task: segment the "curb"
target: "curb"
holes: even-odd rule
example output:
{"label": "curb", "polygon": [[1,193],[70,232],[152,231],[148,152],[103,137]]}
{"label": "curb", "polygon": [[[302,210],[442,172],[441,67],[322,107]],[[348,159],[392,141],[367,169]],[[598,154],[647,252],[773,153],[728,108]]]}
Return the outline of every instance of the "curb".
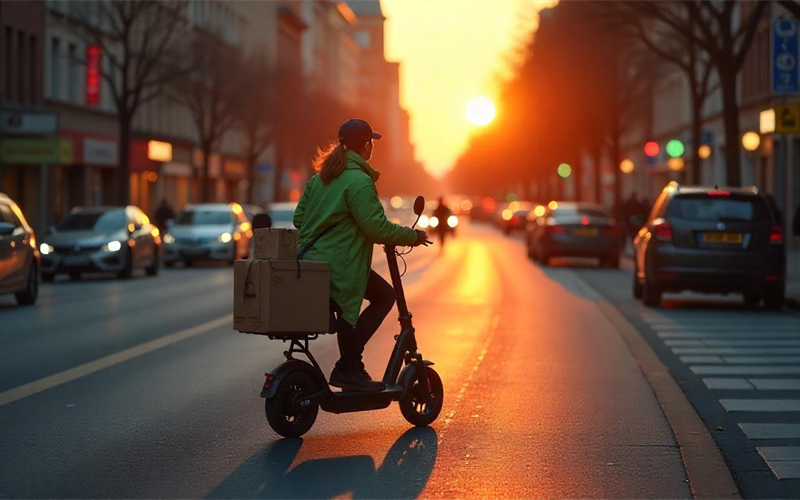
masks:
{"label": "curb", "polygon": [[[597,305],[622,337],[652,388],[665,416],[670,424],[681,454],[692,494],[697,499],[733,499],[737,500],[742,498],[728,467],[710,433],[667,368],[660,360],[647,341],[631,323],[606,298],[600,298]],[[585,286],[596,293],[598,298],[603,296],[576,274],[576,278]]]}

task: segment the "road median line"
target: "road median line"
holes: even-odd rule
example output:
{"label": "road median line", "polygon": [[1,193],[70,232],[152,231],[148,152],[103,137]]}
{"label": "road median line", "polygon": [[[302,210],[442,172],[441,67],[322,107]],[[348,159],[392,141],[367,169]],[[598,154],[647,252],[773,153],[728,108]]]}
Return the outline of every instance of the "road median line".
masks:
{"label": "road median line", "polygon": [[639,331],[626,319],[622,313],[576,273],[573,273],[581,285],[597,296],[596,303],[605,316],[616,329],[630,350],[653,390],[665,416],[669,423],[679,447],[693,496],[698,499],[742,499],[731,473],[709,431],[667,368]]}
{"label": "road median line", "polygon": [[0,393],[0,407],[4,406],[9,404],[69,382],[92,374],[105,369],[166,347],[176,343],[208,332],[225,324],[232,325],[232,315],[226,315],[196,326],[185,329],[103,357],[98,359],[40,379],[4,392]]}

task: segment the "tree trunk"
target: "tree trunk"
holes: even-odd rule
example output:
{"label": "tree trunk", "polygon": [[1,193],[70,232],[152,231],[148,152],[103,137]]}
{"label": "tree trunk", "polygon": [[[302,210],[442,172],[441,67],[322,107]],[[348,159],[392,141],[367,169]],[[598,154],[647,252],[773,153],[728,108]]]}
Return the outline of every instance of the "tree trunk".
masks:
{"label": "tree trunk", "polygon": [[201,185],[201,200],[206,203],[211,202],[210,189],[210,181],[209,177],[211,148],[208,144],[202,144],[203,163]]}
{"label": "tree trunk", "polygon": [[596,203],[602,203],[602,181],[601,176],[602,148],[598,144],[593,150],[594,176],[594,186],[595,190],[594,197]]}
{"label": "tree trunk", "polygon": [[279,153],[276,157],[274,168],[273,202],[277,202],[281,201],[282,192],[281,185],[282,170],[281,166],[282,162],[282,155]]}
{"label": "tree trunk", "polygon": [[579,160],[572,163],[572,177],[575,188],[574,192],[576,201],[582,201],[582,167]]}
{"label": "tree trunk", "polygon": [[118,192],[117,195],[117,200],[120,205],[128,205],[130,202],[130,153],[131,117],[129,113],[125,112],[119,112],[119,165],[117,183]]}
{"label": "tree trunk", "polygon": [[725,131],[725,145],[726,185],[736,187],[741,186],[741,167],[740,144],[740,135],[739,112],[736,93],[737,89],[736,76],[737,71],[724,67],[718,67],[723,100],[723,111]]}
{"label": "tree trunk", "polygon": [[256,155],[250,152],[247,157],[247,177],[248,185],[247,200],[249,204],[255,204],[255,192],[256,170],[256,163],[257,159]]}
{"label": "tree trunk", "polygon": [[687,177],[688,183],[701,184],[702,180],[701,178],[702,160],[699,154],[699,149],[702,144],[702,127],[703,123],[702,112],[702,101],[693,91],[692,96],[692,111],[691,142],[692,146],[691,157],[691,162]]}

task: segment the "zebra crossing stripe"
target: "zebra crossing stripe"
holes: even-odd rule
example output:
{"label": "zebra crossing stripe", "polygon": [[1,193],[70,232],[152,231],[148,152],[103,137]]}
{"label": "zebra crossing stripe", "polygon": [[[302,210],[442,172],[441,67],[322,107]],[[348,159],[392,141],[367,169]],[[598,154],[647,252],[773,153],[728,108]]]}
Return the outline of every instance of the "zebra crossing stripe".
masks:
{"label": "zebra crossing stripe", "polygon": [[796,331],[757,332],[735,332],[731,333],[713,332],[683,331],[676,331],[674,332],[657,332],[658,337],[664,339],[701,339],[724,340],[751,339],[751,340],[768,339],[800,339],[800,332]]}
{"label": "zebra crossing stripe", "polygon": [[676,339],[678,340],[663,340],[665,345],[671,347],[700,347],[707,348],[718,347],[722,348],[727,347],[753,347],[757,348],[780,347],[797,347],[800,351],[800,340],[695,340]]}
{"label": "zebra crossing stripe", "polygon": [[800,438],[800,424],[761,423],[740,423],[739,426],[742,429],[749,439],[793,439]]}
{"label": "zebra crossing stripe", "polygon": [[755,390],[754,386],[744,378],[721,378],[710,377],[701,379],[709,390]]}
{"label": "zebra crossing stripe", "polygon": [[756,449],[779,480],[780,479],[800,479],[800,447],[783,446],[781,447],[757,447]]}
{"label": "zebra crossing stripe", "polygon": [[800,379],[788,379],[766,378],[764,379],[758,378],[747,379],[757,390],[800,390]]}
{"label": "zebra crossing stripe", "polygon": [[800,411],[800,399],[719,399],[720,402],[727,412],[791,412]]}
{"label": "zebra crossing stripe", "polygon": [[734,347],[671,347],[672,352],[677,355],[751,355],[755,356],[760,355],[792,355],[796,354],[800,355],[800,348],[788,348],[784,347],[780,348]]}
{"label": "zebra crossing stripe", "polygon": [[690,367],[691,371],[697,375],[800,375],[800,366],[771,366],[749,365],[699,365]]}

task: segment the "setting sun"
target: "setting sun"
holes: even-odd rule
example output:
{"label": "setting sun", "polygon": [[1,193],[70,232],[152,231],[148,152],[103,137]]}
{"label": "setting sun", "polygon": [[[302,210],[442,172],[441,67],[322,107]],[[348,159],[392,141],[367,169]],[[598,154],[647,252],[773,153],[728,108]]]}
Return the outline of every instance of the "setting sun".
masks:
{"label": "setting sun", "polygon": [[485,97],[477,97],[468,103],[466,111],[466,116],[472,124],[479,126],[484,126],[490,123],[495,118],[496,112],[495,106],[492,101]]}

